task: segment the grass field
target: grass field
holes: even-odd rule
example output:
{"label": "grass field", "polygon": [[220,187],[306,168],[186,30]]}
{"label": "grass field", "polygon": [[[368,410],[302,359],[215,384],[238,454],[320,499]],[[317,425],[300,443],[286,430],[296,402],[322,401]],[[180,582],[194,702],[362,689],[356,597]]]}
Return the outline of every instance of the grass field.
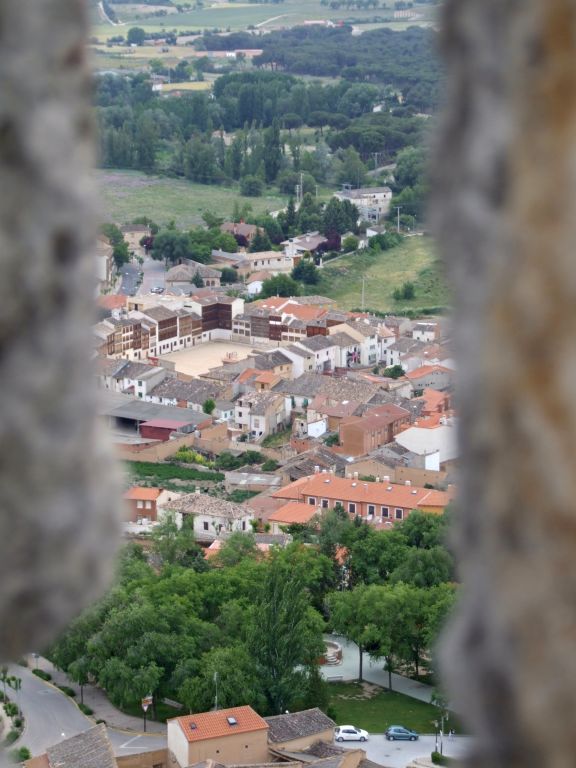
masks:
{"label": "grass field", "polygon": [[159,224],[166,223],[173,219],[179,228],[188,228],[202,223],[201,213],[208,210],[225,217],[231,216],[236,199],[240,204],[249,203],[255,213],[277,210],[287,205],[287,198],[279,196],[264,196],[260,198],[248,198],[240,196],[238,188],[207,186],[180,180],[147,175],[136,171],[100,170],[95,173],[102,200],[102,217],[106,220],[122,224],[131,222],[134,218],[145,215],[150,217]]}
{"label": "grass field", "polygon": [[[401,725],[422,733],[434,733],[434,721],[438,716],[438,709],[434,706],[405,695],[370,686],[364,688],[358,683],[330,683],[329,687],[331,708],[335,714],[336,724],[352,724],[374,733],[382,733],[391,725]],[[374,693],[369,698],[365,697]]]}
{"label": "grass field", "polygon": [[[138,19],[131,8],[126,15],[126,5],[115,5],[115,11],[121,23],[114,26],[107,24],[95,24],[91,31],[92,35],[102,40],[113,35],[126,34],[129,25],[136,24],[148,31],[157,31],[162,28],[188,30],[208,30],[216,28],[224,30],[238,30],[252,26],[265,31],[281,27],[290,27],[302,23],[307,20],[330,20],[334,22],[351,20],[362,24],[362,29],[376,17],[386,17],[391,15],[393,3],[389,3],[389,9],[365,10],[343,8],[335,9],[321,5],[320,0],[286,0],[281,5],[261,4],[232,4],[224,2],[215,2],[201,9],[160,17],[146,16],[142,13]],[[433,15],[434,9],[427,5],[416,8],[423,20],[409,23],[426,23]],[[382,21],[374,26],[388,26],[401,29],[407,27],[407,21]]]}
{"label": "grass field", "polygon": [[[397,311],[450,305],[450,297],[431,240],[426,237],[407,237],[399,247],[378,254],[367,251],[341,257],[329,263],[321,270],[321,283],[311,287],[310,292],[327,296],[336,300],[342,309],[361,307],[362,293],[362,278],[365,277],[365,307],[382,311]],[[408,280],[415,284],[416,294],[413,301],[395,301],[392,295],[394,290]]]}

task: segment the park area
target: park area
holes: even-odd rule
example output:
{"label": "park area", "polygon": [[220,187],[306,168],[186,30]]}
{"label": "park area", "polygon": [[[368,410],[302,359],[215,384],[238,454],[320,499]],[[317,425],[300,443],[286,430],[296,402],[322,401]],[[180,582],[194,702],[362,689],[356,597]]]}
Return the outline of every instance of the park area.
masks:
{"label": "park area", "polygon": [[177,372],[194,377],[198,377],[223,364],[225,359],[230,362],[238,362],[248,357],[253,348],[248,345],[229,342],[208,342],[194,347],[165,355],[161,357],[162,361],[169,361],[173,363]]}

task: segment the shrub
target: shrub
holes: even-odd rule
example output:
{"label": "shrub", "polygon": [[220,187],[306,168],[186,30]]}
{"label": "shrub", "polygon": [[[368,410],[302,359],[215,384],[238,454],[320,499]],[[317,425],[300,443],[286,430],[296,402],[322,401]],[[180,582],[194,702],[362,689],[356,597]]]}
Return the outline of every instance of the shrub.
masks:
{"label": "shrub", "polygon": [[263,472],[272,472],[276,470],[279,466],[278,462],[273,459],[268,459],[263,463],[261,468]]}
{"label": "shrub", "polygon": [[12,729],[7,735],[4,741],[5,745],[9,745],[13,743],[19,738],[21,734],[19,730]]}
{"label": "shrub", "polygon": [[71,687],[63,685],[65,686],[57,686],[60,690],[68,696],[71,697],[76,697],[76,693]]}
{"label": "shrub", "polygon": [[324,443],[328,447],[332,446],[340,444],[339,443],[339,436],[336,434],[332,434],[325,438]]}
{"label": "shrub", "polygon": [[21,666],[27,668],[28,668],[28,663],[26,659],[24,658],[20,658],[17,663]]}
{"label": "shrub", "polygon": [[443,766],[452,766],[456,765],[457,761],[453,758],[444,755],[434,750],[431,754],[431,759],[433,764]]}
{"label": "shrub", "polygon": [[31,758],[31,752],[27,747],[23,746],[22,747],[12,750],[9,754],[10,761],[16,763],[21,763]]}
{"label": "shrub", "polygon": [[53,679],[50,673],[48,673],[41,669],[35,669],[31,671],[33,672],[33,674],[45,681],[49,681]]}
{"label": "shrub", "polygon": [[10,717],[14,717],[18,715],[19,714],[19,710],[16,704],[15,704],[11,702],[6,702],[4,705],[4,709],[6,714]]}
{"label": "shrub", "polygon": [[22,717],[18,716],[18,717],[13,718],[13,727],[17,729],[21,729],[23,725],[23,721]]}
{"label": "shrub", "polygon": [[[91,716],[89,715],[93,715],[93,710],[89,707],[83,703],[79,703],[78,705],[80,710],[86,715]],[[101,722],[103,721],[99,721],[97,722]]]}
{"label": "shrub", "polygon": [[240,189],[241,195],[249,197],[258,197],[262,195],[263,189],[263,182],[257,177],[248,175],[242,178],[240,184]]}
{"label": "shrub", "polygon": [[107,725],[106,721],[103,719],[97,719],[96,722],[96,724],[102,724]]}

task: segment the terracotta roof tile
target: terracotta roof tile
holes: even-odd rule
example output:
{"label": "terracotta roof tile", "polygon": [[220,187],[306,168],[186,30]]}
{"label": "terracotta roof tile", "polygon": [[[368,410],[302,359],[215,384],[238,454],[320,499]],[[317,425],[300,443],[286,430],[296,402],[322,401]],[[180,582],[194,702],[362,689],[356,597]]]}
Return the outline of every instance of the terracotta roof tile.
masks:
{"label": "terracotta roof tile", "polygon": [[156,500],[162,492],[163,489],[157,488],[134,486],[124,493],[123,498],[129,500]]}
{"label": "terracotta roof tile", "polygon": [[[188,742],[196,742],[235,734],[259,731],[268,729],[268,724],[249,706],[242,706],[233,708],[195,714],[174,718],[182,730]],[[236,722],[232,725],[228,718],[233,718]]]}
{"label": "terracotta roof tile", "polygon": [[291,501],[281,507],[270,515],[268,519],[269,522],[277,522],[283,524],[304,524],[309,522],[314,516],[318,514],[318,510],[316,506],[300,502],[295,502]]}

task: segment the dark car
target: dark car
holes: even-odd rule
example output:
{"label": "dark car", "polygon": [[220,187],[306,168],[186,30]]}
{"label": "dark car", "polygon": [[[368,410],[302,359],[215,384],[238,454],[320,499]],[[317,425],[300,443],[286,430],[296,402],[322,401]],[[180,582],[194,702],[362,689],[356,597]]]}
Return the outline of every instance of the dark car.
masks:
{"label": "dark car", "polygon": [[415,731],[406,728],[402,726],[391,726],[386,730],[385,735],[387,740],[407,740],[414,741],[419,738],[419,734]]}

